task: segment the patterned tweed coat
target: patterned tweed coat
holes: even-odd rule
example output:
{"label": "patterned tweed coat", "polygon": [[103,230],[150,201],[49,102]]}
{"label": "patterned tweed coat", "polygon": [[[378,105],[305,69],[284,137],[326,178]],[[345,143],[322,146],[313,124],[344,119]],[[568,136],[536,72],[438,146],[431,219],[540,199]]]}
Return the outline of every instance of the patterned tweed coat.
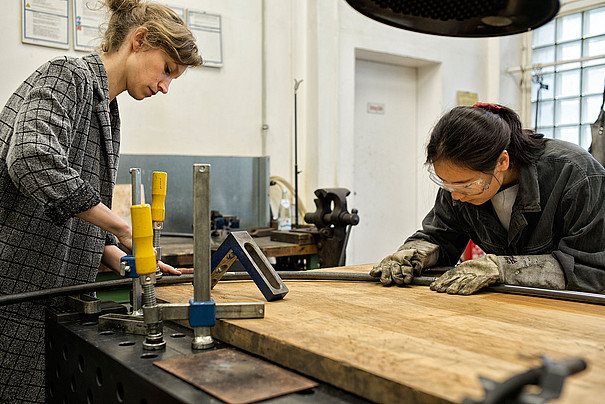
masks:
{"label": "patterned tweed coat", "polygon": [[[80,58],[61,57],[48,62],[36,70],[13,94],[0,114],[0,294],[9,294],[70,285],[94,281],[105,244],[116,244],[116,239],[99,228],[73,216],[102,202],[110,207],[118,164],[119,142],[119,118],[117,101],[110,102],[106,72],[99,55],[93,54]],[[53,301],[0,306],[0,402],[44,402],[44,352],[43,305]]]}

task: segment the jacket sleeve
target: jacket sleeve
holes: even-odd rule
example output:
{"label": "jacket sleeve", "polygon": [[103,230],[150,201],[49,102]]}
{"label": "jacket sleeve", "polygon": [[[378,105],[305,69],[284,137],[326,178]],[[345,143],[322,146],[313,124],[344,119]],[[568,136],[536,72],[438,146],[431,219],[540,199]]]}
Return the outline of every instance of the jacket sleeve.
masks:
{"label": "jacket sleeve", "polygon": [[59,225],[77,213],[90,209],[101,201],[99,194],[70,167],[68,152],[71,147],[79,147],[71,144],[72,129],[80,114],[80,109],[86,107],[86,94],[92,92],[92,86],[87,85],[84,75],[80,74],[63,58],[48,63],[45,68],[39,71],[40,75],[33,81],[18,110],[7,156],[8,172],[14,184],[20,192],[30,197],[43,207],[46,215]]}
{"label": "jacket sleeve", "polygon": [[440,255],[437,265],[450,266],[456,264],[470,239],[468,235],[460,231],[461,227],[458,222],[458,216],[453,208],[451,196],[441,188],[438,192],[435,204],[431,211],[427,214],[422,223],[422,229],[418,231],[405,241],[418,240],[425,240],[440,246]]}
{"label": "jacket sleeve", "polygon": [[572,186],[564,195],[561,202],[558,214],[563,220],[562,227],[563,235],[559,242],[558,247],[553,253],[564,270],[567,282],[567,289],[594,292],[605,292],[605,252],[603,243],[605,239],[605,178],[602,174],[586,177]]}

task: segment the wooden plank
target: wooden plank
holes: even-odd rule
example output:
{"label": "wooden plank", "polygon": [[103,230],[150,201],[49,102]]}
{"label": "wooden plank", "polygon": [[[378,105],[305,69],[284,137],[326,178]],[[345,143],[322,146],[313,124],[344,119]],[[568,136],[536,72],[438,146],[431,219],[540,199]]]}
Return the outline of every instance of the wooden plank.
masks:
{"label": "wooden plank", "polygon": [[271,232],[270,237],[271,241],[276,241],[297,244],[301,245],[310,244],[315,244],[314,237],[309,233],[304,233],[293,231],[281,231],[275,230]]}
{"label": "wooden plank", "polygon": [[[182,237],[164,237],[161,239],[162,251],[162,260],[167,263],[174,266],[184,267],[193,265],[193,239]],[[314,244],[307,244],[301,245],[283,242],[273,241],[268,237],[263,237],[253,238],[265,256],[270,257],[276,257],[317,254],[317,246]]]}
{"label": "wooden plank", "polygon": [[[459,402],[466,397],[481,398],[483,394],[478,377],[482,376],[501,381],[541,364],[540,357],[544,355],[556,360],[572,357],[583,357],[588,363],[588,370],[567,379],[560,403],[596,403],[605,392],[605,306],[517,295],[484,292],[469,296],[439,294],[424,286],[398,287],[385,287],[373,282],[286,281],[290,291],[283,301],[267,303],[265,319],[219,320],[212,333],[218,339],[373,401],[382,402]],[[263,301],[262,295],[252,282],[240,281],[220,282],[211,293],[216,302]],[[157,288],[156,296],[167,301],[186,302],[193,294],[191,284]],[[333,269],[327,271],[369,272],[371,265]]]}

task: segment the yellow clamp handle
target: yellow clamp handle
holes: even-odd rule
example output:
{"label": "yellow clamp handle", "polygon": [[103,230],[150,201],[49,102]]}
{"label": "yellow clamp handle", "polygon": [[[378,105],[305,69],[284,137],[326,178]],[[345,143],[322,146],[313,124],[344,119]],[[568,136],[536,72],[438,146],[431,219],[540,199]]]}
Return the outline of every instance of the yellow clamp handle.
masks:
{"label": "yellow clamp handle", "polygon": [[163,222],[165,219],[165,204],[167,181],[167,173],[163,172],[155,171],[152,177],[152,205],[151,210],[152,220],[155,222]]}
{"label": "yellow clamp handle", "polygon": [[151,215],[151,208],[149,204],[131,205],[132,230],[135,255],[135,260],[136,270],[139,275],[142,275],[156,272],[156,259],[153,244],[153,233]]}

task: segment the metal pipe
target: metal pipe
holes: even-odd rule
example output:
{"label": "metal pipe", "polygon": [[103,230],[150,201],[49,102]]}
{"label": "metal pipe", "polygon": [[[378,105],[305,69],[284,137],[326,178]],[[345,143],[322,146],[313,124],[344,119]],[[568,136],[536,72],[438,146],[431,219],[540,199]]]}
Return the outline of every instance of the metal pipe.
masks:
{"label": "metal pipe", "polygon": [[528,70],[539,70],[546,67],[554,67],[563,65],[567,64],[585,62],[605,58],[605,54],[591,56],[573,59],[549,63],[537,64],[529,66],[522,66],[509,68],[505,71],[508,73],[517,73],[522,72]]}
{"label": "metal pipe", "polygon": [[[130,285],[131,280],[127,279],[98,282],[50,289],[0,296],[0,306],[19,303],[27,301],[47,299],[53,297],[70,295],[89,292],[124,288]],[[605,305],[605,294],[601,294],[566,290],[555,290],[509,285],[498,284],[484,289],[493,292],[526,295],[595,304]],[[364,273],[293,271],[277,271],[282,279],[293,280],[320,280],[378,282],[379,279]],[[194,281],[194,275],[182,275],[178,276],[166,276],[156,282],[156,286],[170,285],[190,282]],[[429,286],[439,275],[427,273],[427,276],[415,276],[412,284]],[[247,272],[227,272],[221,280],[251,280]]]}
{"label": "metal pipe", "polygon": [[[211,257],[210,246],[211,242],[210,219],[210,164],[194,164],[193,169],[193,219],[194,241],[194,300],[198,302],[210,301],[211,279]],[[194,327],[194,337],[192,341],[192,349],[207,349],[213,346],[213,341],[210,327]]]}
{"label": "metal pipe", "polygon": [[[132,278],[131,293],[131,315],[143,315],[142,307],[143,305],[142,298],[142,287],[140,282],[140,278]],[[141,180],[141,168],[130,168],[131,180],[131,205],[139,205],[142,203]],[[134,257],[135,251],[134,240],[132,240],[132,254]]]}
{"label": "metal pipe", "polygon": [[[594,304],[605,305],[605,294],[594,293],[566,290],[554,290],[530,287],[511,285],[498,284],[485,288],[484,290],[493,292],[526,295],[531,296],[547,298],[552,298]],[[363,273],[322,272],[302,271],[277,271],[282,279],[297,280],[324,280],[347,281],[365,281],[378,282],[379,279]],[[437,279],[440,273],[436,272],[433,274],[427,273],[426,276],[417,276],[413,278],[413,284],[427,286]],[[227,272],[222,278],[222,280],[239,280],[250,279],[246,272]]]}

